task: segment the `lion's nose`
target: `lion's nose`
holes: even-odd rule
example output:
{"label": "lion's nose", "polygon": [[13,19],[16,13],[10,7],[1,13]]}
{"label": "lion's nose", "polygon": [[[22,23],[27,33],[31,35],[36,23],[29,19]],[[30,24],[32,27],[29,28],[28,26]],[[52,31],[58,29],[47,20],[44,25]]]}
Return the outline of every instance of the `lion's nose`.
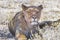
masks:
{"label": "lion's nose", "polygon": [[36,19],[36,16],[32,16],[33,19]]}

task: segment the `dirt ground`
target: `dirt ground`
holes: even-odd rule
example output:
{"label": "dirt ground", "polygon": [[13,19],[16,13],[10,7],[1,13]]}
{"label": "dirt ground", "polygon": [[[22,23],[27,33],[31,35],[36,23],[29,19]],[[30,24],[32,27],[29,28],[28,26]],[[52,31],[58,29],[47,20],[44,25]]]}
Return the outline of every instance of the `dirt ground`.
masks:
{"label": "dirt ground", "polygon": [[[60,19],[60,0],[0,0],[0,40],[16,40],[14,38],[9,31],[8,26],[9,21],[13,18],[16,13],[22,10],[21,5],[22,3],[28,6],[30,5],[34,5],[37,6],[42,4],[43,5],[43,9],[41,13],[41,15],[40,22],[45,21],[54,21],[58,19]],[[43,38],[42,38],[38,35],[36,34],[35,36],[37,37],[32,40],[60,40],[60,24],[56,26],[55,28],[52,26],[48,27],[50,26],[45,26],[44,28],[39,30],[42,35]]]}

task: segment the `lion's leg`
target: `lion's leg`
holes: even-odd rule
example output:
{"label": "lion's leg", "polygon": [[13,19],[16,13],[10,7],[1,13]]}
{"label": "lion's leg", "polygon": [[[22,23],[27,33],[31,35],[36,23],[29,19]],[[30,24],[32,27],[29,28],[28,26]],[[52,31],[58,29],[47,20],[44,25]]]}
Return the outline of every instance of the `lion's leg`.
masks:
{"label": "lion's leg", "polygon": [[27,37],[23,34],[18,33],[17,35],[16,33],[16,40],[27,40]]}
{"label": "lion's leg", "polygon": [[15,40],[27,40],[27,39],[26,35],[25,35],[21,32],[18,30],[16,30],[15,36]]}

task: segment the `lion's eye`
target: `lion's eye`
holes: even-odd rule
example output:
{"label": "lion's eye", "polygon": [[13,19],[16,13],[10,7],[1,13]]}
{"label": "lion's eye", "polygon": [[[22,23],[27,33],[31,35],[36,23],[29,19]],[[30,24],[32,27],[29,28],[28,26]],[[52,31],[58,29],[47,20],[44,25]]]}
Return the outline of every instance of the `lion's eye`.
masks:
{"label": "lion's eye", "polygon": [[38,13],[40,12],[35,12]]}
{"label": "lion's eye", "polygon": [[30,13],[30,11],[26,11],[29,13]]}

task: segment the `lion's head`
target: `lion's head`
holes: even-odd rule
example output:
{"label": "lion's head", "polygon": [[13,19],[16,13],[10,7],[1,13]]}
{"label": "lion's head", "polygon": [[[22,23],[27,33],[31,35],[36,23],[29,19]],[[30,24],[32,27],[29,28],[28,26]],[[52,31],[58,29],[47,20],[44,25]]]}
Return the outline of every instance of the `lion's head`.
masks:
{"label": "lion's head", "polygon": [[28,24],[35,25],[37,24],[40,18],[41,12],[43,8],[42,5],[36,6],[30,6],[28,7],[24,5],[22,5],[22,7],[25,19]]}

